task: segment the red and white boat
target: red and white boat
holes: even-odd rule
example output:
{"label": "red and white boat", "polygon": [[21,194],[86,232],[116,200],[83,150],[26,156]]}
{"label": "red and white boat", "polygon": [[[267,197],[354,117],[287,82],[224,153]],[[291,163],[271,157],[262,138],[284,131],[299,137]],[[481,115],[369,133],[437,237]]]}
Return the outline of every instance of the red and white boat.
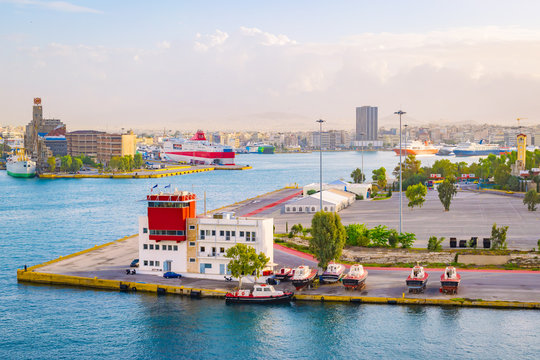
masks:
{"label": "red and white boat", "polygon": [[208,142],[203,131],[199,129],[196,134],[189,140],[172,138],[164,141],[162,152],[160,154],[161,159],[184,163],[209,165],[213,164],[220,165],[235,165],[235,153],[232,147],[218,144],[212,144]]}
{"label": "red and white boat", "polygon": [[323,274],[321,275],[319,279],[321,284],[324,283],[334,283],[338,281],[343,277],[345,270],[345,266],[341,264],[335,263],[330,263],[327,267]]}
{"label": "red and white boat", "polygon": [[365,281],[368,275],[368,271],[364,269],[362,265],[358,264],[355,264],[351,266],[349,273],[342,279],[342,284],[346,287],[354,290],[358,288],[362,289],[365,285]]}
{"label": "red and white boat", "polygon": [[284,267],[285,268],[280,268],[278,272],[274,274],[274,277],[279,280],[286,280],[290,279],[293,275],[294,273],[293,269]]}
{"label": "red and white boat", "polygon": [[270,303],[289,302],[294,294],[294,292],[290,292],[276,291],[273,286],[265,284],[259,285],[254,285],[253,292],[249,290],[239,290],[235,292],[231,293],[227,293],[225,297],[226,303]]}
{"label": "red and white boat", "polygon": [[[433,146],[430,142],[426,141],[420,142],[422,141],[411,141],[413,142],[402,144],[401,155],[430,155],[435,154],[440,150]],[[395,147],[394,152],[399,156],[400,149]]]}
{"label": "red and white boat", "polygon": [[413,267],[410,274],[406,280],[407,285],[410,293],[419,293],[424,292],[426,287],[429,276],[429,274],[425,272],[423,267],[417,264],[417,265]]}
{"label": "red and white boat", "polygon": [[441,292],[447,294],[456,294],[460,283],[461,277],[457,272],[454,266],[448,266],[445,270],[440,279],[441,283]]}
{"label": "red and white boat", "polygon": [[318,270],[316,269],[311,269],[307,266],[303,265],[294,269],[294,274],[291,279],[293,286],[295,286],[296,290],[299,290],[306,286],[311,285],[317,274]]}

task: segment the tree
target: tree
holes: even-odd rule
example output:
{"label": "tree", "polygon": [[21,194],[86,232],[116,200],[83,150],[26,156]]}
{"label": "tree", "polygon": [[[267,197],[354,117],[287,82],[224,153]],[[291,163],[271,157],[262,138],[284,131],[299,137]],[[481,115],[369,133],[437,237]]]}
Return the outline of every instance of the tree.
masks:
{"label": "tree", "polygon": [[538,192],[540,192],[540,176],[538,175],[536,175],[532,177],[532,181],[536,184],[537,189],[535,190]]}
{"label": "tree", "polygon": [[354,183],[361,183],[365,180],[365,176],[362,172],[360,168],[356,168],[351,174],[351,178],[352,178]]}
{"label": "tree", "polygon": [[450,205],[452,199],[457,193],[457,189],[455,185],[448,180],[446,179],[440,184],[439,185],[437,189],[438,191],[438,196],[440,200],[444,207],[445,211],[449,211]]}
{"label": "tree", "polygon": [[370,244],[369,231],[364,224],[352,224],[345,226],[347,237],[346,241],[347,245],[356,246],[367,246]]}
{"label": "tree", "polygon": [[342,224],[339,215],[331,212],[318,211],[312,218],[312,237],[309,242],[309,248],[315,255],[318,260],[318,266],[325,269],[330,261],[339,259],[346,240],[346,232],[345,228]]}
{"label": "tree", "polygon": [[134,156],[133,160],[133,164],[134,168],[139,169],[142,167],[143,163],[142,154],[138,153],[137,152]]}
{"label": "tree", "polygon": [[508,185],[510,190],[515,191],[519,191],[520,189],[520,185],[521,185],[518,177],[514,176],[510,176],[507,181],[507,185]]}
{"label": "tree", "polygon": [[49,167],[50,172],[54,172],[56,168],[56,158],[54,157],[50,157],[47,159],[47,163]]}
{"label": "tree", "polygon": [[456,175],[457,169],[457,165],[451,162],[450,160],[446,159],[442,159],[440,160],[436,160],[433,164],[431,168],[431,173],[434,174],[439,174],[443,177],[445,178],[449,176],[450,175]]}
{"label": "tree", "polygon": [[406,196],[409,200],[408,206],[412,209],[416,206],[421,207],[425,201],[425,197],[427,193],[427,187],[424,185],[420,183],[420,184],[413,185],[408,187],[406,191]]}
{"label": "tree", "polygon": [[495,167],[495,169],[493,175],[496,184],[503,186],[507,184],[509,179],[511,175],[510,176],[511,169],[510,171],[510,166],[505,164],[500,164]]}
{"label": "tree", "polygon": [[492,227],[491,237],[492,243],[492,248],[495,249],[499,249],[503,250],[507,248],[507,244],[506,241],[508,226],[502,226],[498,228],[496,223],[494,223]]}
{"label": "tree", "polygon": [[537,192],[537,191],[532,189],[527,192],[524,197],[523,202],[526,206],[527,204],[528,211],[536,211],[536,205],[540,203],[540,196]]}
{"label": "tree", "polygon": [[123,168],[123,163],[122,158],[118,157],[112,157],[109,162],[109,168],[113,170],[122,170]]}
{"label": "tree", "polygon": [[227,249],[225,257],[230,258],[231,259],[228,265],[228,269],[233,277],[239,278],[239,289],[241,288],[243,276],[249,275],[255,273],[255,277],[259,277],[262,270],[270,260],[263,252],[257,254],[255,248],[244,244],[240,243]]}
{"label": "tree", "polygon": [[383,166],[381,168],[373,170],[372,173],[372,179],[377,182],[378,188],[382,189],[386,188],[387,184],[387,179],[386,170]]}
{"label": "tree", "polygon": [[71,172],[78,172],[82,167],[83,163],[81,159],[79,158],[74,158],[73,157],[71,166],[70,168]]}
{"label": "tree", "polygon": [[438,238],[435,236],[431,236],[428,240],[428,242],[427,249],[431,251],[441,251],[442,249],[442,242],[443,242],[445,238],[444,237]]}
{"label": "tree", "polygon": [[61,158],[61,171],[65,172],[69,171],[72,165],[72,159],[70,155],[66,155]]}
{"label": "tree", "polygon": [[382,225],[379,225],[369,230],[369,237],[373,245],[373,246],[380,247],[384,247],[388,244],[388,240],[391,234],[391,230],[389,230],[386,226]]}

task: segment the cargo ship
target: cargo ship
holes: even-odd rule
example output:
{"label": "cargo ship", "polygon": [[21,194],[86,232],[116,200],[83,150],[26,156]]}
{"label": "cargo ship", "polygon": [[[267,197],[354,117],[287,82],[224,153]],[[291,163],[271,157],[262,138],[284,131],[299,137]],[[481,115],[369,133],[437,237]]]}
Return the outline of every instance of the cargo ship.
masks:
{"label": "cargo ship", "polygon": [[453,151],[456,157],[460,157],[471,156],[480,156],[493,154],[496,155],[500,155],[501,153],[506,151],[496,144],[487,144],[482,140],[478,143],[473,143],[469,142],[461,143],[456,146]]}
{"label": "cargo ship", "polygon": [[28,158],[23,150],[19,150],[8,158],[6,165],[7,174],[14,177],[29,178],[36,176],[36,163]]}
{"label": "cargo ship", "polygon": [[218,165],[235,165],[235,153],[232,147],[208,142],[203,131],[199,129],[196,134],[189,140],[176,138],[165,140],[162,151],[160,154],[161,159],[184,163],[194,164],[209,165],[213,164]]}
{"label": "cargo ship", "polygon": [[260,143],[257,143],[246,146],[247,153],[271,154],[274,154],[275,149],[274,146],[268,144]]}
{"label": "cargo ship", "polygon": [[[403,144],[401,150],[401,155],[432,155],[438,153],[439,149],[433,146],[430,142],[426,141],[420,142],[422,141],[411,141],[413,142]],[[394,151],[398,156],[400,153],[400,149],[395,147]]]}

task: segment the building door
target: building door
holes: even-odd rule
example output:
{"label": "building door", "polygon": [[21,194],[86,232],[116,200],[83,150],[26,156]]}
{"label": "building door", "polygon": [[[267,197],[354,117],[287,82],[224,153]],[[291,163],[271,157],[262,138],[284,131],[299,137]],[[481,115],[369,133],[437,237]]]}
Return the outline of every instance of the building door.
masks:
{"label": "building door", "polygon": [[164,260],[163,266],[163,270],[164,272],[168,272],[171,271],[171,265],[172,261],[170,260],[166,260],[165,262]]}
{"label": "building door", "polygon": [[200,273],[203,274],[205,273],[205,265],[207,264],[201,263],[200,266]]}
{"label": "building door", "polygon": [[220,264],[220,275],[224,275],[226,273],[225,270],[225,266],[227,265],[223,264]]}

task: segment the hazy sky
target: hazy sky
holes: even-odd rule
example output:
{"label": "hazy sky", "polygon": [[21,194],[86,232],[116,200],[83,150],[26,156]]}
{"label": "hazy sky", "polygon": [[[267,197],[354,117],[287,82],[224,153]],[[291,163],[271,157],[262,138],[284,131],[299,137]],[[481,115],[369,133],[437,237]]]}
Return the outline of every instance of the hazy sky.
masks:
{"label": "hazy sky", "polygon": [[379,106],[380,123],[391,126],[397,121],[392,113],[402,107],[412,123],[472,121],[516,125],[515,117],[527,117],[524,125],[538,124],[540,117],[540,1],[451,0],[333,1],[97,1],[0,0],[0,123],[22,125],[31,119],[32,98],[40,96],[43,100],[45,116],[61,118],[70,130],[87,128],[104,129],[132,128],[215,129],[276,129],[309,130],[317,127],[316,118],[326,119],[328,128],[353,129],[355,120],[355,107],[365,105]]}

